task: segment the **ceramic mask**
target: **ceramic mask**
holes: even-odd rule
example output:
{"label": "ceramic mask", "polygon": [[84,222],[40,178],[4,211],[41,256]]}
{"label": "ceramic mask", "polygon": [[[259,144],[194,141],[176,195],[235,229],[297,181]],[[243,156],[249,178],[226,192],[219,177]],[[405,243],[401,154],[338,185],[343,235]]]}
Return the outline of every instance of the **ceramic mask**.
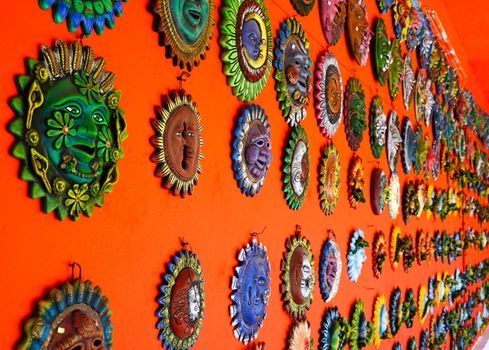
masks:
{"label": "ceramic mask", "polygon": [[356,282],[361,273],[362,267],[367,258],[365,252],[365,247],[368,247],[369,243],[364,240],[364,235],[362,230],[358,229],[353,233],[350,241],[348,253],[347,257],[348,263],[348,273],[351,281]]}
{"label": "ceramic mask", "polygon": [[163,98],[163,106],[157,108],[157,119],[152,119],[151,121],[155,134],[150,140],[155,150],[150,159],[157,164],[155,175],[162,178],[163,186],[170,189],[174,195],[184,196],[193,192],[193,186],[198,180],[198,175],[201,171],[200,161],[203,157],[201,150],[203,142],[201,137],[202,129],[200,122],[200,115],[197,110],[196,104],[191,100],[191,96],[186,94],[184,90],[174,90]]}
{"label": "ceramic mask", "polygon": [[288,18],[280,27],[274,51],[274,58],[273,65],[275,69],[275,78],[276,84],[275,88],[281,111],[289,126],[293,127],[300,123],[306,116],[306,108],[310,100],[309,95],[312,89],[311,70],[312,62],[310,58],[309,46],[309,42],[301,25],[295,18]]}
{"label": "ceramic mask", "polygon": [[388,79],[389,67],[392,62],[391,43],[389,39],[387,34],[384,20],[381,17],[376,24],[375,40],[374,44],[375,50],[375,62],[376,74],[381,86],[384,86]]}
{"label": "ceramic mask", "polygon": [[351,320],[351,327],[349,339],[349,345],[352,350],[359,350],[368,345],[372,343],[374,330],[373,328],[373,324],[369,321],[366,318],[363,301],[360,298],[355,304],[352,315]]}
{"label": "ceramic mask", "polygon": [[337,293],[341,276],[342,265],[339,247],[333,239],[327,239],[324,243],[321,250],[320,265],[319,277],[321,293],[323,300],[326,302],[330,301]]}
{"label": "ceramic mask", "polygon": [[47,348],[49,350],[61,350],[76,349],[78,346],[80,349],[99,350],[105,350],[103,330],[100,327],[100,321],[92,318],[84,312],[80,310],[76,310],[66,315],[56,329]]}
{"label": "ceramic mask", "polygon": [[319,126],[322,134],[328,137],[332,137],[337,131],[342,118],[343,104],[343,93],[342,80],[337,60],[333,54],[324,51],[320,56],[316,65],[314,89],[315,108]]}
{"label": "ceramic mask", "polygon": [[220,25],[220,32],[221,60],[223,64],[223,71],[227,78],[227,83],[232,89],[233,94],[240,100],[246,102],[254,100],[262,91],[270,75],[272,62],[272,34],[267,9],[263,0],[224,0],[221,9],[222,18]]}
{"label": "ceramic mask", "polygon": [[382,231],[381,231],[376,234],[374,239],[372,251],[373,264],[372,265],[374,277],[379,278],[382,272],[383,266],[387,256],[386,247],[385,237]]}
{"label": "ceramic mask", "polygon": [[314,6],[315,0],[291,0],[291,2],[295,10],[302,16],[307,16],[310,12]]}
{"label": "ceramic mask", "polygon": [[292,294],[294,301],[298,304],[302,304],[309,297],[312,290],[313,285],[311,282],[313,279],[312,272],[311,263],[303,247],[297,247],[294,252],[291,259],[291,269],[290,274]]}
{"label": "ceramic mask", "polygon": [[389,167],[391,172],[395,172],[397,167],[398,159],[399,147],[402,142],[402,138],[399,129],[399,122],[396,111],[390,111],[389,118],[387,134],[387,155]]}
{"label": "ceramic mask", "polygon": [[107,305],[108,299],[101,294],[101,288],[93,285],[90,281],[82,282],[79,278],[71,282],[67,282],[58,289],[54,289],[50,291],[48,299],[40,301],[38,310],[35,316],[27,322],[25,329],[26,333],[24,338],[19,346],[19,349],[34,350],[34,349],[61,350],[83,349],[88,350],[110,350],[112,346],[112,326],[110,318],[111,312]]}
{"label": "ceramic mask", "polygon": [[233,168],[238,185],[243,193],[249,196],[254,196],[261,188],[264,182],[266,174],[272,160],[270,134],[270,127],[268,123],[268,118],[263,109],[257,105],[251,105],[246,107],[242,114],[238,119],[236,128],[234,132],[233,150],[232,154],[233,164]]}
{"label": "ceramic mask", "polygon": [[370,140],[372,152],[375,158],[380,158],[383,149],[386,142],[387,121],[387,117],[383,111],[383,107],[381,98],[377,94],[372,100],[370,110]]}
{"label": "ceramic mask", "polygon": [[95,0],[75,1],[53,0],[39,0],[40,9],[47,10],[52,7],[53,18],[56,23],[60,23],[66,20],[69,32],[76,32],[80,27],[82,34],[89,37],[94,29],[97,35],[103,35],[105,27],[112,29],[115,27],[115,17],[121,17],[123,10],[122,3],[128,0],[93,1]]}
{"label": "ceramic mask", "polygon": [[156,29],[160,35],[160,45],[164,45],[166,49],[166,57],[172,58],[173,64],[178,66],[183,69],[192,70],[193,67],[199,65],[201,59],[205,58],[205,51],[209,49],[209,43],[210,39],[213,35],[212,29],[214,22],[213,14],[214,8],[214,4],[213,0],[155,0],[152,4],[152,10],[156,17]]}
{"label": "ceramic mask", "polygon": [[404,63],[403,73],[401,78],[403,86],[403,99],[406,110],[409,110],[414,94],[414,90],[416,82],[416,79],[414,71],[412,67],[411,61],[411,57],[408,53],[405,58]]}
{"label": "ceramic mask", "polygon": [[288,341],[288,350],[313,350],[313,339],[311,336],[311,331],[309,322],[306,320],[295,321],[290,331]]}
{"label": "ceramic mask", "polygon": [[333,212],[339,197],[340,173],[340,163],[337,149],[332,142],[324,148],[320,164],[319,179],[320,184],[319,189],[320,204],[321,208],[326,215],[329,215]]}
{"label": "ceramic mask", "polygon": [[400,90],[402,71],[403,73],[404,63],[402,57],[402,53],[399,41],[395,39],[392,42],[391,49],[392,61],[389,67],[388,82],[389,92],[392,100],[395,100]]}
{"label": "ceramic mask", "polygon": [[319,348],[324,349],[343,349],[346,344],[348,336],[349,330],[348,320],[342,318],[336,306],[327,308],[323,316],[321,323],[319,342]]}
{"label": "ceramic mask", "polygon": [[238,256],[239,264],[235,271],[236,272],[232,282],[233,290],[231,297],[233,304],[230,308],[235,337],[246,344],[256,337],[266,315],[266,309],[270,294],[270,267],[266,253],[266,248],[255,240],[252,240],[251,243],[241,250]]}
{"label": "ceramic mask", "polygon": [[323,34],[326,40],[329,45],[335,45],[339,40],[343,31],[344,25],[347,15],[346,0],[319,0],[320,21],[322,26]]}
{"label": "ceramic mask", "polygon": [[[63,219],[68,215],[75,221],[82,213],[90,217],[95,205],[102,206],[104,193],[109,191],[117,179],[117,161],[122,155],[121,141],[125,138],[123,112],[118,107],[120,92],[113,89],[115,74],[103,70],[104,62],[103,58],[94,58],[92,49],[77,42],[69,45],[63,41],[57,41],[54,48],[41,46],[42,61],[29,60],[29,75],[19,78],[20,94],[26,98],[24,103],[20,97],[13,98],[12,106],[18,116],[9,127],[11,132],[19,137],[14,155],[25,162],[26,168],[22,173],[31,173],[28,180],[32,185],[31,193],[34,198],[43,198],[45,211],[49,212],[55,210],[58,218]],[[24,152],[19,153],[20,144]]]}
{"label": "ceramic mask", "polygon": [[353,151],[357,151],[359,148],[363,138],[363,134],[367,127],[366,114],[365,93],[359,80],[352,77],[348,81],[345,93],[345,130],[348,142],[348,144]]}

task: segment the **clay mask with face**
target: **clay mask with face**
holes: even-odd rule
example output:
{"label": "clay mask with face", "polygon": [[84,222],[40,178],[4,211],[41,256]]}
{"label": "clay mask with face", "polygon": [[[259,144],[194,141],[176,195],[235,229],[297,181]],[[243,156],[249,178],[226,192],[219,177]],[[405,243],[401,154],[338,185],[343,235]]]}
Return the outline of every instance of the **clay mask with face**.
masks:
{"label": "clay mask with face", "polygon": [[250,261],[245,272],[243,283],[242,304],[242,314],[244,322],[250,326],[254,326],[263,319],[266,313],[266,308],[270,291],[269,285],[270,281],[263,259],[260,257],[254,256]]}
{"label": "clay mask with face", "polygon": [[172,116],[168,119],[166,128],[164,134],[164,141],[169,150],[166,153],[168,163],[172,170],[180,176],[184,181],[189,181],[196,173],[198,161],[200,145],[199,139],[200,139],[197,116],[193,110],[188,106],[182,105],[174,111]]}
{"label": "clay mask with face", "polygon": [[292,297],[294,302],[299,305],[304,304],[309,297],[314,284],[311,263],[305,249],[301,246],[300,246],[295,249],[290,262],[290,285]]}
{"label": "clay mask with face", "polygon": [[197,277],[195,273],[192,269],[187,267],[182,270],[175,280],[175,284],[171,293],[171,297],[169,309],[170,311],[170,324],[174,334],[183,339],[190,337],[194,333],[196,321],[198,320],[201,308],[201,299]]}
{"label": "clay mask with face", "polygon": [[52,337],[46,349],[51,350],[105,350],[104,336],[99,320],[95,320],[82,310],[78,310],[76,309],[64,317],[64,318],[54,330]]}
{"label": "clay mask with face", "polygon": [[295,148],[291,165],[291,179],[292,187],[294,191],[297,196],[301,196],[305,189],[305,185],[309,170],[309,166],[307,156],[307,146],[303,141],[299,141]]}
{"label": "clay mask with face", "polygon": [[99,99],[94,97],[89,102],[88,94],[84,96],[68,77],[55,83],[44,96],[44,102],[37,112],[37,118],[43,121],[40,126],[41,140],[45,148],[50,161],[64,178],[77,183],[90,183],[93,179],[101,176],[104,164],[109,161],[110,151],[113,142],[112,133],[109,129],[109,111],[105,104]]}
{"label": "clay mask with face", "polygon": [[249,173],[256,179],[260,179],[265,177],[268,168],[271,162],[271,154],[270,131],[260,121],[256,120],[251,123],[248,135],[245,142],[245,160]]}
{"label": "clay mask with face", "polygon": [[254,19],[247,19],[243,22],[242,31],[242,36],[241,38],[244,49],[246,51],[246,55],[254,61],[258,60],[259,57],[260,59],[262,40],[262,34],[258,22]]}
{"label": "clay mask with face", "polygon": [[342,100],[341,91],[341,78],[338,70],[335,66],[331,65],[327,68],[326,76],[327,84],[327,90],[328,106],[331,112],[328,115],[331,123],[336,123],[341,116],[341,104]]}
{"label": "clay mask with face", "polygon": [[170,4],[170,11],[175,28],[179,36],[185,43],[190,45],[196,42],[203,32],[208,21],[209,13],[209,0],[169,0]]}
{"label": "clay mask with face", "polygon": [[298,38],[292,37],[288,42],[284,52],[284,66],[286,74],[287,84],[287,90],[291,101],[294,106],[300,107],[308,103],[309,84],[310,82],[308,57],[302,41]]}

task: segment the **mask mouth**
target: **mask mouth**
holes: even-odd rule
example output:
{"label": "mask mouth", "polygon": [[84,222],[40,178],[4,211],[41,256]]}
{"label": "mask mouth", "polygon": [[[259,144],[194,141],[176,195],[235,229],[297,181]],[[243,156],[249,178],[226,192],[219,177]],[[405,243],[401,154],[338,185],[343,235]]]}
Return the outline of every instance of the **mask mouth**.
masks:
{"label": "mask mouth", "polygon": [[201,7],[197,4],[192,2],[193,3],[188,4],[187,8],[185,11],[186,16],[189,20],[194,26],[200,24],[202,17],[202,11]]}
{"label": "mask mouth", "polygon": [[82,144],[76,144],[72,146],[75,149],[87,155],[92,158],[95,156],[95,149],[94,147],[90,147]]}

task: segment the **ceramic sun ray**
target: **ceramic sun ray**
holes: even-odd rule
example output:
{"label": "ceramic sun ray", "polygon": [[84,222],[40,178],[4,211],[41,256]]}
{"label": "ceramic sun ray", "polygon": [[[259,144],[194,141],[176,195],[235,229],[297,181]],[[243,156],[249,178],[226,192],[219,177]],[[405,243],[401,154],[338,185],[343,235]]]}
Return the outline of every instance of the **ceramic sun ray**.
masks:
{"label": "ceramic sun ray", "polygon": [[91,217],[95,205],[102,207],[104,200],[104,195],[111,191],[118,178],[117,162],[123,155],[121,144],[126,137],[124,113],[119,107],[120,91],[114,89],[115,73],[105,71],[105,59],[95,56],[92,48],[77,42],[67,43],[58,39],[53,48],[41,45],[39,60],[31,58],[27,59],[27,75],[17,76],[17,83],[19,95],[11,99],[10,104],[16,116],[7,128],[17,138],[10,152],[21,161],[20,178],[28,182],[30,197],[42,199],[42,210],[48,213],[54,211],[61,221],[68,216],[73,220],[77,220],[81,214]]}

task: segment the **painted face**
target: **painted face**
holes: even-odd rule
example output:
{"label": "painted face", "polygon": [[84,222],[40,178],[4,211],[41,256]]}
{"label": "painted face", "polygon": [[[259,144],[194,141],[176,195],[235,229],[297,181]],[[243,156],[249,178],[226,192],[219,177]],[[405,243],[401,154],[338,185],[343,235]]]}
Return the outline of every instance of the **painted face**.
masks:
{"label": "painted face", "polygon": [[198,286],[197,284],[193,284],[189,289],[188,292],[189,314],[189,318],[191,322],[195,322],[197,319],[200,311],[201,299],[199,291]]}
{"label": "painted face", "polygon": [[367,22],[365,11],[359,3],[358,0],[348,0],[349,14],[347,22],[348,26],[352,51],[355,53],[355,56],[359,54],[361,43],[362,45],[363,37],[365,32],[368,28],[368,20]]}
{"label": "painted face", "polygon": [[199,281],[197,279],[195,272],[191,268],[185,267],[177,277],[171,293],[170,306],[170,324],[173,331],[178,337],[184,339],[189,337],[194,333],[196,322],[198,319],[201,307],[201,298],[198,286]]}
{"label": "painted face", "polygon": [[109,161],[111,149],[113,143],[112,134],[109,128],[110,113],[108,109],[104,103],[96,98],[91,98],[91,104],[85,95],[81,94],[79,90],[68,77],[57,82],[45,93],[44,102],[37,112],[37,118],[41,121],[40,130],[42,136],[41,141],[51,162],[61,176],[77,183],[91,183],[93,179],[102,176],[103,165]]}
{"label": "painted face", "polygon": [[376,140],[379,146],[384,146],[385,142],[385,137],[387,128],[386,117],[381,108],[377,108],[375,112],[376,113],[375,122],[375,126]]}
{"label": "painted face", "polygon": [[291,292],[293,300],[296,304],[302,305],[309,297],[313,287],[313,280],[311,263],[305,249],[301,245],[295,249],[290,262],[290,272]]}
{"label": "painted face", "polygon": [[332,253],[327,257],[326,274],[326,284],[331,288],[332,288],[335,282],[337,275],[337,260],[336,256]]}
{"label": "painted face", "polygon": [[287,83],[287,90],[293,105],[298,106],[302,106],[308,102],[309,85],[308,64],[308,59],[306,51],[302,42],[300,39],[293,37],[289,40],[284,52],[284,66],[286,71]]}
{"label": "painted face", "polygon": [[186,181],[190,181],[196,172],[198,163],[199,151],[200,146],[199,141],[198,121],[195,112],[189,106],[183,105],[174,111],[173,115],[168,119],[164,134],[164,141],[168,148],[166,155],[169,166]]}
{"label": "painted face", "polygon": [[265,177],[268,168],[272,159],[271,155],[270,132],[260,121],[255,120],[251,123],[248,135],[246,139],[245,152],[245,159],[248,170],[255,179],[260,179]]}
{"label": "painted face", "polygon": [[335,66],[331,65],[327,68],[326,76],[327,82],[327,88],[328,106],[332,113],[329,116],[331,123],[336,123],[341,116],[339,113],[341,108],[341,89],[340,76],[338,70]]}
{"label": "painted face", "polygon": [[209,0],[170,0],[170,9],[173,22],[180,38],[188,44],[192,44],[196,42],[204,31],[209,15]]}
{"label": "painted face", "polygon": [[299,141],[295,148],[291,165],[292,188],[297,196],[301,196],[305,189],[307,178],[309,171],[309,166],[307,154],[307,146],[303,141]]}
{"label": "painted face", "polygon": [[265,315],[266,307],[268,303],[268,298],[270,294],[270,281],[265,263],[261,257],[256,256],[252,257],[246,269],[243,281],[242,304],[242,313],[244,322],[249,325],[255,325],[262,320]]}
{"label": "painted face", "polygon": [[251,59],[256,61],[259,58],[261,51],[262,34],[259,25],[257,21],[253,19],[249,19],[244,21],[242,28],[242,41],[244,48]]}
{"label": "painted face", "polygon": [[336,156],[333,154],[331,154],[327,161],[326,168],[326,174],[327,174],[326,178],[325,189],[326,197],[327,201],[331,203],[335,201],[335,195],[334,191],[336,178],[335,172],[336,160]]}
{"label": "painted face", "polygon": [[53,331],[52,337],[48,345],[47,350],[69,350],[73,349],[94,350],[105,350],[104,336],[98,320],[95,320],[82,310],[75,310],[68,314]]}

